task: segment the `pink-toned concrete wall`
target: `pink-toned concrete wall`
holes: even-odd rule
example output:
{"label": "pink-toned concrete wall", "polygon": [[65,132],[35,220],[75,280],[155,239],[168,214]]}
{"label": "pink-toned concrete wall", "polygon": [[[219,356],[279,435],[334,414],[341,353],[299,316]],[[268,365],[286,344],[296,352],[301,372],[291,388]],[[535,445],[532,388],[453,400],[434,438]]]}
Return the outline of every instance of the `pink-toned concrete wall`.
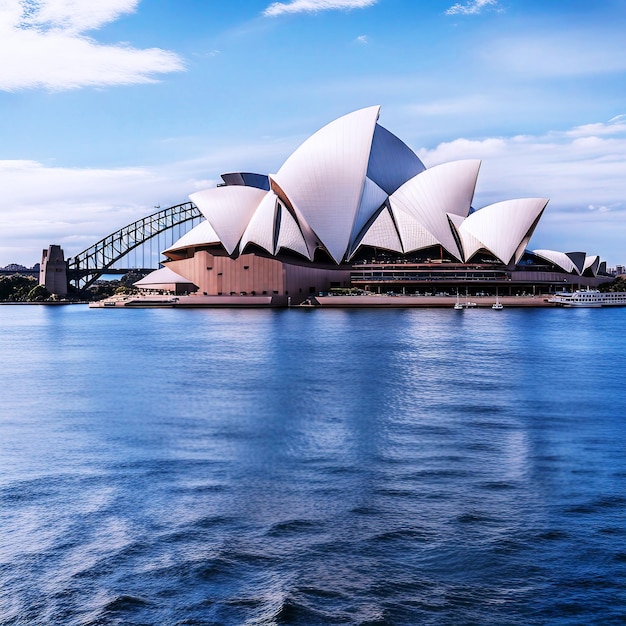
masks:
{"label": "pink-toned concrete wall", "polygon": [[237,295],[243,292],[250,294],[254,292],[261,295],[264,291],[271,295],[275,292],[279,294],[283,294],[283,272],[282,263],[275,260],[251,255],[243,255],[235,259],[229,257],[215,256],[206,251],[198,251],[192,258],[168,262],[167,266],[177,273],[183,276],[198,286],[198,295],[229,295],[233,293]]}
{"label": "pink-toned concrete wall", "polygon": [[215,256],[206,251],[197,251],[192,258],[168,261],[167,266],[199,287],[197,295],[240,295],[241,293],[261,295],[290,295],[295,303],[306,298],[312,293],[329,290],[332,283],[342,287],[349,285],[350,271],[321,268],[287,264],[277,260],[246,253],[235,259],[229,257]]}
{"label": "pink-toned concrete wall", "polygon": [[350,277],[350,271],[335,269],[320,268],[285,264],[285,293],[292,297],[292,302],[296,304],[308,297],[310,295],[314,295],[320,292],[327,292],[332,286],[343,287],[349,287]]}

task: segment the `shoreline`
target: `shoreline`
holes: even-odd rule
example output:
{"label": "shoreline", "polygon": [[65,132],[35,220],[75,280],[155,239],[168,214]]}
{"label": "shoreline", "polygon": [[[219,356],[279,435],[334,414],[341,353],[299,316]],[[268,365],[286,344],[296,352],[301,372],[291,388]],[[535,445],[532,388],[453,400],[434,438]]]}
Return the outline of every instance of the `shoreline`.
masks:
{"label": "shoreline", "polygon": [[[456,296],[398,296],[372,294],[370,295],[341,295],[311,296],[301,303],[292,304],[288,296],[161,296],[153,295],[116,297],[89,303],[89,308],[296,308],[309,309],[344,308],[453,308],[456,301]],[[498,296],[499,302],[506,308],[556,307],[547,302],[549,295],[543,294],[534,296]],[[496,300],[495,296],[477,296],[466,299],[458,299],[463,304],[468,301],[473,304],[469,308],[491,309]]]}
{"label": "shoreline", "polygon": [[[376,295],[364,295],[362,296],[318,296],[314,297],[320,308],[346,307],[377,308],[453,308],[456,301],[456,296],[398,296]],[[529,307],[555,307],[546,301],[550,296],[546,294],[532,296],[498,296],[499,302],[506,308]],[[459,302],[463,304],[468,301],[475,305],[468,308],[491,308],[496,301],[496,296],[474,296],[467,298],[459,298]]]}

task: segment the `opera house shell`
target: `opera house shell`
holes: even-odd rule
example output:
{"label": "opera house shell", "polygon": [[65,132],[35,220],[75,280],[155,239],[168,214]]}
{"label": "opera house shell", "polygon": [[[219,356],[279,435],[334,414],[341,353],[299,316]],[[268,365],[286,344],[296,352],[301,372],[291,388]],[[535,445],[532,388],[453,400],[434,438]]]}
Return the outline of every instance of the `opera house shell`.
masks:
{"label": "opera house shell", "polygon": [[526,248],[548,202],[547,198],[526,198],[506,200],[475,210],[472,203],[481,161],[464,159],[427,168],[408,146],[378,123],[380,106],[359,109],[328,124],[307,139],[274,174],[231,173],[222,175],[223,184],[189,195],[206,219],[164,252],[167,267],[197,287],[199,295],[274,295],[300,299],[334,288],[358,287],[384,293],[401,285],[404,293],[418,293],[427,273],[432,280],[442,280],[452,289],[480,276],[485,284],[503,283],[543,267],[559,284],[564,276],[596,276],[601,267],[599,257],[586,257],[585,253],[530,252]]}

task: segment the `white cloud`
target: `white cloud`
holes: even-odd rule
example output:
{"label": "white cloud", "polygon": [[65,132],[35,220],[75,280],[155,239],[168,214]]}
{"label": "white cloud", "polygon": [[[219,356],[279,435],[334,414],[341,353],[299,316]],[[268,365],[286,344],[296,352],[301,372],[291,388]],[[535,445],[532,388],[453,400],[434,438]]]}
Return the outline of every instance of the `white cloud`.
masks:
{"label": "white cloud", "polygon": [[463,15],[476,15],[486,9],[496,9],[501,10],[498,6],[498,0],[471,0],[463,5],[459,3],[455,4],[445,11],[445,14],[450,15],[462,14]]}
{"label": "white cloud", "polygon": [[48,167],[33,161],[0,161],[0,188],[4,189],[0,209],[0,231],[3,240],[1,266],[6,265],[14,258],[27,266],[40,260],[41,250],[51,243],[61,243],[69,256],[74,254],[121,227],[154,211],[153,205],[169,200],[170,205],[185,201],[192,183],[177,171],[172,174],[166,170],[142,168],[91,169]]}
{"label": "white cloud", "polygon": [[[73,256],[96,241],[135,220],[154,212],[154,205],[169,206],[186,201],[191,192],[214,186],[220,172],[231,171],[273,172],[301,142],[303,137],[265,138],[250,144],[227,143],[224,147],[183,162],[166,163],[156,167],[132,167],[109,169],[54,167],[31,161],[0,161],[0,187],[3,191],[0,203],[0,267],[12,262],[31,265],[39,260],[42,249],[53,243],[62,244],[67,256]],[[626,230],[626,133],[623,116],[616,116],[613,122],[593,124],[537,135],[490,137],[479,140],[460,138],[417,153],[428,167],[456,159],[481,158],[482,162],[474,204],[476,209],[498,201],[520,197],[549,197],[550,202],[531,243],[531,247],[566,251],[580,250],[599,255],[611,265],[626,262],[623,234]]]}
{"label": "white cloud", "polygon": [[626,134],[626,115],[619,115],[614,117],[606,123],[597,123],[582,125],[565,132],[567,136],[584,138],[601,136]]}
{"label": "white cloud", "polygon": [[135,49],[126,44],[102,45],[84,33],[101,27],[125,14],[135,10],[139,0],[41,0],[36,3],[28,3],[17,0],[3,0],[0,4],[0,90],[11,91],[30,88],[45,88],[53,90],[73,89],[88,86],[116,85],[153,82],[155,74],[184,70],[182,60],[175,53],[159,49]]}
{"label": "white cloud", "polygon": [[301,13],[305,12],[312,13],[329,10],[349,10],[357,8],[364,8],[376,4],[379,0],[293,0],[290,2],[275,2],[270,5],[264,10],[263,15],[272,17],[288,13]]}
{"label": "white cloud", "polygon": [[441,99],[434,101],[407,105],[403,107],[406,113],[419,118],[447,116],[453,114],[461,114],[466,115],[474,112],[484,114],[488,107],[493,105],[488,95],[483,95],[473,94],[456,98]]}
{"label": "white cloud", "polygon": [[621,115],[614,122],[585,125],[563,131],[553,131],[540,136],[529,135],[506,137],[493,137],[480,140],[459,139],[441,144],[431,150],[423,149],[417,153],[428,167],[448,161],[469,158],[481,158],[482,162],[474,203],[476,209],[501,200],[523,197],[546,197],[551,199],[531,244],[535,248],[559,249],[564,251],[583,250],[591,254],[599,254],[610,263],[626,262],[626,254],[622,234],[626,225],[626,162],[623,157],[626,152],[626,126]]}
{"label": "white cloud", "polygon": [[369,43],[368,39],[366,35],[361,35],[356,38],[357,43],[361,44],[366,45]]}
{"label": "white cloud", "polygon": [[621,32],[615,33],[608,30],[602,33],[586,31],[582,28],[576,31],[537,33],[486,41],[479,51],[482,58],[491,66],[501,71],[523,75],[528,75],[534,78],[560,76],[578,76],[604,74],[626,71],[626,57],[623,53],[623,38]]}
{"label": "white cloud", "polygon": [[[117,19],[124,14],[134,12],[140,0],[41,0],[37,2],[20,2],[11,1],[3,3],[9,6],[12,15],[17,16],[16,5],[22,5],[21,25],[48,29],[59,29],[69,32],[77,33],[99,28],[104,25]],[[14,26],[20,24],[14,22]]]}
{"label": "white cloud", "polygon": [[188,201],[189,193],[214,186],[220,181],[218,173],[230,171],[275,171],[301,141],[301,136],[278,140],[269,138],[246,145],[230,142],[221,150],[213,148],[210,152],[185,161],[174,162],[151,167],[91,168],[56,167],[29,160],[0,160],[0,267],[15,262],[28,266],[40,261],[41,251],[52,243],[62,245],[67,258],[73,256],[102,238],[130,223],[154,212],[156,204],[163,208]]}

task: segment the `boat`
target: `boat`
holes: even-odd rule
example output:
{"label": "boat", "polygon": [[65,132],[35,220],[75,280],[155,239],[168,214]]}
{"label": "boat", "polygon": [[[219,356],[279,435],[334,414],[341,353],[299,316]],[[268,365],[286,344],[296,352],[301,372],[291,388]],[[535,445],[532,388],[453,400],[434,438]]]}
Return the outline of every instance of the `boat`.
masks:
{"label": "boat", "polygon": [[492,309],[497,310],[501,310],[505,307],[503,307],[502,303],[500,303],[497,290],[496,291],[496,302],[492,305]]}
{"label": "boat", "polygon": [[595,289],[587,289],[585,290],[577,290],[573,292],[560,292],[548,299],[548,303],[554,304],[558,306],[572,308],[597,308],[609,306],[626,306],[626,292],[601,292]]}
{"label": "boat", "polygon": [[456,302],[453,308],[456,310],[463,310],[464,306],[460,303],[458,291],[457,289],[457,295]]}
{"label": "boat", "polygon": [[456,310],[461,310],[469,308],[475,308],[477,307],[477,303],[469,301],[468,296],[466,291],[466,299],[464,303],[460,302],[459,297],[458,290],[457,293],[457,300],[454,306],[455,311]]}

